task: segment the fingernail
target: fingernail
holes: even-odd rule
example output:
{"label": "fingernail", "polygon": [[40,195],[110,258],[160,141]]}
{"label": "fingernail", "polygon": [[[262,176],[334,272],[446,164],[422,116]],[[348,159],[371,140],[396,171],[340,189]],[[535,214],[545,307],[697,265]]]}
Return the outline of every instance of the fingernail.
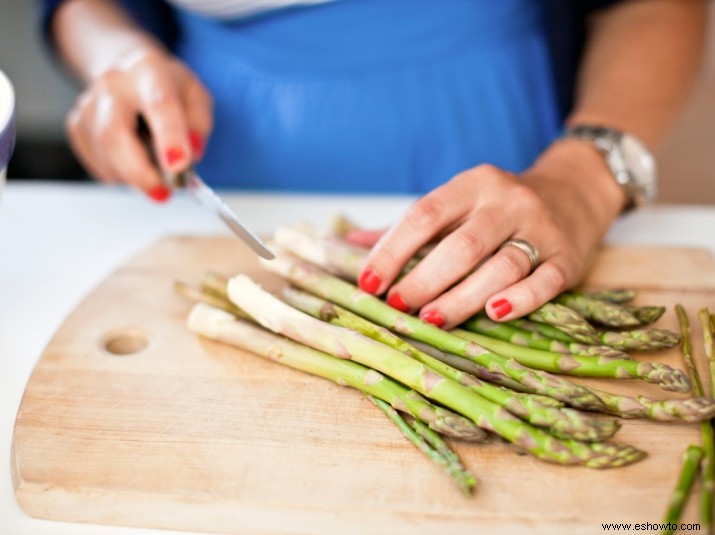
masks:
{"label": "fingernail", "polygon": [[495,312],[496,316],[500,319],[504,317],[512,311],[512,305],[508,300],[504,299],[500,299],[492,303],[491,306],[492,310]]}
{"label": "fingernail", "polygon": [[166,160],[169,166],[172,166],[181,161],[184,157],[184,153],[182,149],[178,147],[170,147],[166,152]]}
{"label": "fingernail", "polygon": [[407,304],[404,301],[399,294],[395,292],[390,295],[387,300],[387,303],[392,307],[403,312],[408,312],[409,308]]}
{"label": "fingernail", "polygon": [[439,312],[435,310],[432,310],[422,313],[420,317],[424,321],[430,323],[436,326],[441,328],[445,324],[445,320]]}
{"label": "fingernail", "polygon": [[193,130],[189,132],[189,139],[195,159],[199,159],[203,156],[204,148],[204,142],[202,136]]}
{"label": "fingernail", "polygon": [[167,186],[161,185],[153,188],[147,191],[147,195],[153,200],[158,203],[162,203],[168,200],[171,195],[171,191]]}
{"label": "fingernail", "polygon": [[378,290],[381,283],[380,277],[371,269],[366,269],[360,276],[358,281],[360,288],[366,292],[371,294],[375,294]]}

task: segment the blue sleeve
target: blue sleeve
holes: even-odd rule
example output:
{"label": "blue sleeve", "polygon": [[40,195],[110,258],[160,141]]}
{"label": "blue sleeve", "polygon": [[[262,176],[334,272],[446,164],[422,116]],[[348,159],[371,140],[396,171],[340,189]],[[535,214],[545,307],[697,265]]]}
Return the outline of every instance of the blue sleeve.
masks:
{"label": "blue sleeve", "polygon": [[[155,36],[171,49],[175,41],[177,32],[173,10],[164,0],[118,0],[117,3],[122,6],[139,25],[147,31]],[[54,50],[54,43],[51,28],[52,19],[58,7],[62,4],[64,0],[40,0],[40,22],[42,34],[50,49]]]}

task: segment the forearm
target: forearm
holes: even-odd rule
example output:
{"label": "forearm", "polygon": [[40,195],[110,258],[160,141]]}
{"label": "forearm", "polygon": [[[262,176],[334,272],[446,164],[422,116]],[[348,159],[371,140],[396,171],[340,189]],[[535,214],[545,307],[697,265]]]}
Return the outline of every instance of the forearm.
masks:
{"label": "forearm", "polygon": [[159,41],[135,24],[120,7],[110,0],[68,0],[59,7],[52,21],[52,31],[59,55],[71,70],[83,81],[93,80],[116,64],[121,58],[130,56],[134,51],[165,50]]}
{"label": "forearm", "polygon": [[629,0],[595,15],[591,23],[589,38],[579,77],[575,109],[566,121],[570,124],[585,123],[609,125],[634,134],[652,148],[657,148],[687,97],[697,74],[702,57],[707,17],[707,3],[703,0]]}

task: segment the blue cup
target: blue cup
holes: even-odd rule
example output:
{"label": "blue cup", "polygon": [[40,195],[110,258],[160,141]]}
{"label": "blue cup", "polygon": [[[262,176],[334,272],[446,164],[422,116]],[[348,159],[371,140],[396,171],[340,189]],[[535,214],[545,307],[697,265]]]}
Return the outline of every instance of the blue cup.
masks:
{"label": "blue cup", "polygon": [[15,145],[16,133],[15,104],[15,97],[13,87],[10,81],[4,73],[0,70],[0,200],[2,197],[2,192],[6,177],[6,169]]}

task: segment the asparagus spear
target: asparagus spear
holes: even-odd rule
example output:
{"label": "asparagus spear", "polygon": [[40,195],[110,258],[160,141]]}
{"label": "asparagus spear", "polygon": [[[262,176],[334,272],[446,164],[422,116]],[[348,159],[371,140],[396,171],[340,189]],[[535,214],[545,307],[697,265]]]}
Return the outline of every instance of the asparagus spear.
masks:
{"label": "asparagus spear", "polygon": [[607,346],[582,344],[575,342],[566,343],[548,338],[536,332],[521,329],[507,322],[494,322],[481,312],[464,322],[461,327],[467,330],[509,342],[516,345],[549,351],[575,355],[594,356],[602,356],[611,358],[628,359],[632,358],[626,353]]}
{"label": "asparagus spear", "polygon": [[524,318],[517,318],[502,323],[509,325],[512,325],[518,328],[535,333],[537,333],[547,338],[567,343],[578,342],[572,337],[556,327],[543,323],[537,322]]}
{"label": "asparagus spear", "polygon": [[331,231],[335,236],[344,237],[352,231],[360,230],[361,228],[358,224],[349,219],[345,214],[337,213],[331,219]]}
{"label": "asparagus spear", "polygon": [[[710,421],[703,421],[701,424],[702,446],[704,454],[703,481],[701,488],[701,521],[707,531],[712,534],[713,526],[713,505],[715,485],[715,440],[713,428]],[[675,308],[679,323],[682,341],[681,346],[681,353],[693,381],[696,394],[700,396],[704,396],[704,390],[697,367],[693,357],[689,319],[687,313],[682,305],[676,304]]]}
{"label": "asparagus spear", "polygon": [[555,302],[568,307],[574,310],[580,314],[586,319],[608,327],[634,327],[640,325],[640,322],[634,314],[619,305],[610,302],[592,298],[583,293],[565,292],[555,298]]}
{"label": "asparagus spear", "polygon": [[596,334],[600,342],[611,347],[625,351],[630,350],[657,350],[675,347],[680,341],[678,334],[666,329],[660,329],[651,328],[647,329],[636,329],[625,331],[603,331]]}
{"label": "asparagus spear", "polygon": [[[368,397],[424,455],[437,464],[453,479],[463,493],[468,496],[473,494],[477,482],[475,477],[468,471],[464,467],[459,459],[447,445],[435,434],[430,435],[428,427],[419,427],[420,422],[415,421],[415,428],[411,427],[393,407],[376,397],[368,394]],[[426,434],[435,444],[430,443],[425,437]],[[433,445],[439,443],[439,448]]]}
{"label": "asparagus spear", "polygon": [[585,443],[572,440],[560,440],[520,420],[498,405],[487,400],[463,385],[439,375],[422,364],[398,351],[349,329],[327,324],[289,306],[263,290],[246,276],[240,275],[230,280],[228,290],[230,299],[265,327],[321,350],[328,352],[345,359],[352,359],[386,374],[432,399],[466,416],[483,428],[493,431],[514,444],[541,459],[564,464],[581,464],[596,468],[620,466],[634,462],[642,458],[644,453],[631,446],[602,443]]}
{"label": "asparagus spear", "polygon": [[710,375],[711,397],[715,398],[715,350],[714,352],[715,325],[708,309],[703,307],[698,313],[703,333],[703,338],[705,353],[708,358]]}
{"label": "asparagus spear", "polygon": [[340,385],[347,385],[380,398],[395,408],[423,421],[437,431],[453,437],[469,440],[483,440],[486,434],[471,421],[446,409],[434,405],[415,392],[376,371],[354,362],[339,359],[278,336],[222,310],[203,303],[194,306],[189,316],[188,325],[191,331],[209,338],[242,348],[290,367],[332,380]]}
{"label": "asparagus spear", "polygon": [[328,274],[316,266],[300,260],[287,253],[280,253],[277,258],[264,264],[268,269],[284,276],[294,284],[323,298],[338,304],[372,321],[397,333],[429,344],[449,353],[455,354],[473,361],[487,368],[490,372],[507,376],[517,382],[528,385],[532,392],[547,395],[581,409],[596,410],[604,407],[603,402],[584,387],[546,373],[524,367],[514,360],[487,351],[476,344],[446,332],[435,326],[410,315],[394,309],[376,297],[362,291],[354,285]]}
{"label": "asparagus spear", "polygon": [[588,292],[586,294],[591,298],[606,301],[613,303],[620,304],[628,303],[634,299],[636,295],[636,291],[629,289],[604,289],[596,291]]}
{"label": "asparagus spear", "polygon": [[453,329],[452,333],[464,339],[473,341],[481,346],[504,356],[513,358],[523,365],[533,368],[555,373],[592,377],[606,377],[622,379],[628,379],[635,378],[658,385],[664,389],[679,392],[688,392],[691,387],[690,382],[684,373],[665,364],[644,362],[631,359],[627,360],[602,357],[577,356],[522,347],[500,340],[461,329]]}
{"label": "asparagus spear", "polygon": [[[715,420],[711,420],[709,431],[703,430],[703,447],[705,451],[705,457],[702,470],[702,481],[703,489],[701,493],[701,515],[703,519],[707,519],[706,525],[712,534],[713,528],[713,497],[715,493],[715,440],[713,427]],[[715,399],[715,356],[713,336],[715,332],[715,325],[708,309],[704,308],[698,313],[702,328],[705,353],[708,358],[709,364],[711,388],[711,396]]]}
{"label": "asparagus spear", "polygon": [[667,526],[661,533],[673,534],[677,529],[679,521],[682,515],[683,509],[689,495],[697,474],[699,464],[703,454],[703,449],[695,445],[690,445],[683,454],[683,462],[679,478],[671,497],[664,521]]}
{"label": "asparagus spear", "polygon": [[[666,422],[698,422],[715,417],[715,399],[703,397],[684,399],[654,400],[643,396],[639,396],[635,398],[613,394],[588,386],[589,391],[600,398],[605,406],[601,412],[624,418],[643,418]],[[451,355],[423,343],[412,341],[410,342],[432,356],[455,367],[474,364],[456,355]],[[527,386],[516,384],[518,385],[509,385],[510,388],[528,392],[533,392]],[[496,384],[502,384],[502,376],[496,376],[491,380]]]}
{"label": "asparagus spear", "polygon": [[329,323],[352,329],[393,348],[424,364],[441,375],[458,382],[470,388],[487,399],[502,406],[513,414],[537,427],[547,428],[554,436],[587,441],[601,441],[613,435],[620,428],[616,420],[596,419],[574,410],[553,408],[542,403],[543,396],[535,396],[517,393],[479,380],[472,375],[454,368],[423,352],[386,329],[326,300],[288,286],[283,292],[284,299],[295,308]]}
{"label": "asparagus spear", "polygon": [[538,309],[530,314],[528,318],[533,321],[553,326],[564,332],[576,341],[588,344],[598,344],[599,342],[596,331],[581,314],[570,308],[559,304],[549,302],[543,305]]}
{"label": "asparagus spear", "polygon": [[637,318],[641,325],[648,325],[653,323],[662,317],[666,310],[666,307],[660,306],[645,306],[637,307],[625,306],[624,308],[633,314]]}

